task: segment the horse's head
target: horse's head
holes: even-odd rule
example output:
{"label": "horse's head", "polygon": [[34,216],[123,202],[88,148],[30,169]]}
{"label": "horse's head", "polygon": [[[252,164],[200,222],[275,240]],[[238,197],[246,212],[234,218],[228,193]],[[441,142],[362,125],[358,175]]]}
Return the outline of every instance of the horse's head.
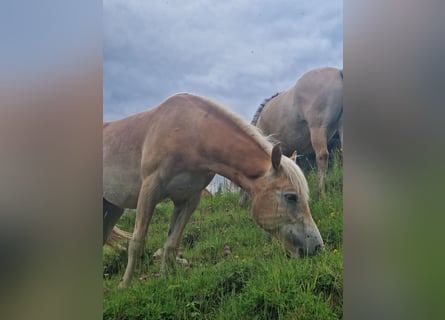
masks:
{"label": "horse's head", "polygon": [[282,156],[280,144],[273,148],[271,157],[272,165],[268,173],[263,177],[258,179],[255,190],[252,193],[252,206],[256,222],[264,229],[283,241],[287,250],[293,258],[307,254],[314,254],[319,250],[324,250],[323,241],[316,225],[312,217],[308,203],[308,187],[307,182],[300,168],[289,158]]}

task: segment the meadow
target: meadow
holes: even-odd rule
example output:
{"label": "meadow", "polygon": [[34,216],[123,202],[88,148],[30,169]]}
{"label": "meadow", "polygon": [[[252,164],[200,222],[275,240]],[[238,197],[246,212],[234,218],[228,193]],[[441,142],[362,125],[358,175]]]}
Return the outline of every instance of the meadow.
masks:
{"label": "meadow", "polygon": [[[159,276],[160,261],[152,257],[155,251],[162,247],[167,235],[170,217],[173,207],[171,202],[163,202],[157,206],[150,226],[144,256],[138,264],[132,285],[124,290],[118,290],[117,286],[126,266],[127,252],[106,246],[103,250],[103,319],[296,319],[341,319],[343,315],[343,248],[342,231],[343,206],[342,189],[343,185],[342,156],[334,151],[330,156],[326,195],[310,200],[310,208],[325,243],[325,252],[302,259],[292,259],[287,256],[283,244],[255,225],[249,208],[241,208],[238,203],[239,194],[220,191],[212,198],[203,198],[185,229],[180,251],[190,264],[177,266],[166,276]],[[120,219],[118,227],[132,232],[135,216],[135,211],[128,211]],[[317,174],[313,165],[305,165],[305,172],[311,191],[311,195],[315,193]]]}

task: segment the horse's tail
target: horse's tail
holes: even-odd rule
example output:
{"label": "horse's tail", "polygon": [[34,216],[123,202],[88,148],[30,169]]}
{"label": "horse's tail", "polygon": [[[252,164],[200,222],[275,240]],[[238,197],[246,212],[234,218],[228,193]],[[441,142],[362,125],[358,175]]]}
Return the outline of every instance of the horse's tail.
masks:
{"label": "horse's tail", "polygon": [[265,106],[270,100],[279,95],[279,93],[275,93],[274,95],[269,98],[264,100],[264,101],[257,110],[254,116],[252,121],[251,122],[252,125],[256,126],[257,123],[261,113]]}
{"label": "horse's tail", "polygon": [[118,242],[118,241],[123,240],[130,240],[132,237],[132,233],[127,232],[123,230],[122,230],[116,226],[114,226],[111,233],[106,242],[106,244],[116,249],[125,249]]}
{"label": "horse's tail", "polygon": [[343,70],[341,69],[339,69],[340,74],[342,81],[343,79]]}

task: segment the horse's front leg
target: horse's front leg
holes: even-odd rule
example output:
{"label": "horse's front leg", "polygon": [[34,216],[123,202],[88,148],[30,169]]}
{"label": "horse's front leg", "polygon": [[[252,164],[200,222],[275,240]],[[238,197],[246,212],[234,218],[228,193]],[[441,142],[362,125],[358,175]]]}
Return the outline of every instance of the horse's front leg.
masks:
{"label": "horse's front leg", "polygon": [[132,279],[137,259],[142,253],[144,248],[148,227],[151,220],[154,209],[159,200],[159,196],[154,186],[158,185],[151,179],[146,179],[143,183],[139,194],[136,212],[136,217],[135,226],[132,239],[130,241],[128,252],[128,261],[124,275],[119,285],[119,288],[123,288],[128,287]]}
{"label": "horse's front leg", "polygon": [[166,274],[169,266],[176,263],[176,258],[177,250],[179,247],[183,232],[184,229],[192,214],[195,210],[199,202],[201,193],[198,193],[188,200],[189,201],[179,203],[175,203],[174,211],[171,219],[169,232],[167,240],[164,246],[161,269],[161,274]]}

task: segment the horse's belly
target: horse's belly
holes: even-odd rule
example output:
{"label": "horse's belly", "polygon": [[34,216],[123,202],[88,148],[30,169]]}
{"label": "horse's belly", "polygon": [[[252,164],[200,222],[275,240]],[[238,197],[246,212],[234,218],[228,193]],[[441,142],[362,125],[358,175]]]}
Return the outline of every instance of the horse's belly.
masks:
{"label": "horse's belly", "polygon": [[140,191],[140,184],[141,186],[140,178],[138,174],[123,170],[116,171],[111,169],[105,170],[104,168],[103,179],[103,197],[107,200],[113,204],[122,208],[135,209],[137,205],[138,196]]}

